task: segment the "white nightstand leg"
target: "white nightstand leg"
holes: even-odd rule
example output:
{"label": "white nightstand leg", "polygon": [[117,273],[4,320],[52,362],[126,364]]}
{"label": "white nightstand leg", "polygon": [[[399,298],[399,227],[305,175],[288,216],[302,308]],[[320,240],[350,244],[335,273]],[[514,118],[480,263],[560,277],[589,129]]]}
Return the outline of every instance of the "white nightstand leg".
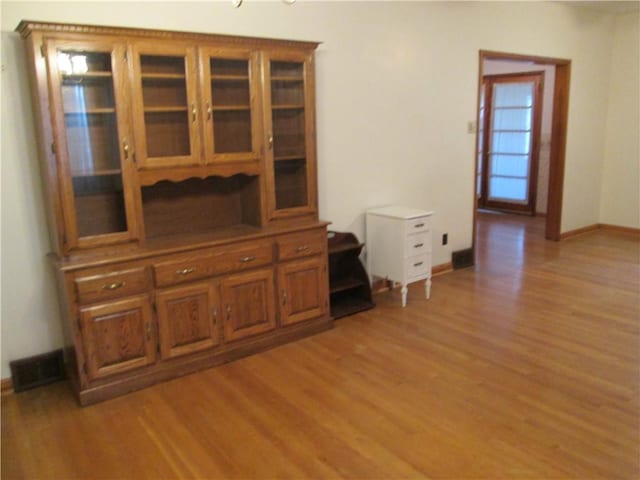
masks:
{"label": "white nightstand leg", "polygon": [[426,279],[425,284],[425,291],[426,299],[429,299],[430,297],[431,283],[431,279],[430,277]]}
{"label": "white nightstand leg", "polygon": [[401,292],[402,294],[402,306],[405,307],[407,302],[407,297],[408,289],[407,284],[402,284]]}

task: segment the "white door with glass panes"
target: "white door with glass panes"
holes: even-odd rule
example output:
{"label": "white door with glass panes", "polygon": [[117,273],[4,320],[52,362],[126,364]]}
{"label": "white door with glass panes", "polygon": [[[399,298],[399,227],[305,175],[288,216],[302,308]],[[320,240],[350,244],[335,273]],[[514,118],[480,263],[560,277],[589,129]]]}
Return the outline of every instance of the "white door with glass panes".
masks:
{"label": "white door with glass panes", "polygon": [[533,73],[484,76],[480,102],[480,126],[478,138],[478,203],[479,207],[525,212],[534,214],[538,155],[538,143],[541,115],[541,96],[544,72]]}

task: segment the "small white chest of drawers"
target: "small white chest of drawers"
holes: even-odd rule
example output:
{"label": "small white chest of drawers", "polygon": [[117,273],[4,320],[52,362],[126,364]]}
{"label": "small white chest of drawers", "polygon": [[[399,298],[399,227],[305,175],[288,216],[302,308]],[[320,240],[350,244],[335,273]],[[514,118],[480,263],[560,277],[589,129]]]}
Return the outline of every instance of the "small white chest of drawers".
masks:
{"label": "small white chest of drawers", "polygon": [[371,277],[375,276],[401,283],[402,287],[402,306],[406,306],[408,284],[418,281],[425,280],[425,293],[427,300],[430,296],[432,259],[432,231],[431,220],[432,212],[398,206],[387,206],[366,210],[366,236],[367,262],[368,272]]}

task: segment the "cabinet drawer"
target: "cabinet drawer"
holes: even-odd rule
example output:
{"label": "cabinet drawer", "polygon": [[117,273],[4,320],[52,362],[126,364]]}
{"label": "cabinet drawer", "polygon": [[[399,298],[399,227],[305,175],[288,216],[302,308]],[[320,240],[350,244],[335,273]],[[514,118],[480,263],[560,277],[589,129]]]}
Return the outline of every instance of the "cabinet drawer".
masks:
{"label": "cabinet drawer", "polygon": [[425,254],[417,256],[406,259],[407,265],[407,276],[409,281],[416,278],[425,277],[429,275],[431,267],[431,254]]}
{"label": "cabinet drawer", "polygon": [[277,242],[278,244],[279,260],[285,260],[323,253],[327,244],[327,239],[325,229],[319,231],[307,232],[299,234],[295,234],[278,238]]}
{"label": "cabinet drawer", "polygon": [[87,303],[144,292],[150,289],[151,285],[150,271],[145,267],[138,267],[115,272],[103,274],[86,276],[78,275],[74,280],[76,290],[78,295],[79,303]]}
{"label": "cabinet drawer", "polygon": [[429,231],[430,227],[430,217],[426,216],[424,217],[420,217],[407,220],[407,232],[408,234],[420,232],[424,232]]}
{"label": "cabinet drawer", "polygon": [[423,254],[432,251],[431,242],[431,236],[430,232],[422,232],[407,236],[405,244],[405,255],[408,257]]}
{"label": "cabinet drawer", "polygon": [[270,241],[262,241],[249,244],[229,247],[223,247],[181,256],[161,263],[154,264],[155,277],[157,286],[166,286],[190,281],[220,274],[247,269],[272,263],[273,259],[273,249]]}

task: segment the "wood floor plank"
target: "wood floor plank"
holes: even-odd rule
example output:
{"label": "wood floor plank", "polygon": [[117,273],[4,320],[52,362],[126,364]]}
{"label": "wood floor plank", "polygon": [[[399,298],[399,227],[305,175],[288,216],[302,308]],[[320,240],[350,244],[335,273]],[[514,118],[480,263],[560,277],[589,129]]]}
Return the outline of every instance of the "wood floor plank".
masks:
{"label": "wood floor plank", "polygon": [[198,478],[261,479],[273,478],[348,479],[380,478],[475,479],[640,479],[640,243],[636,236],[614,231],[595,231],[559,242],[544,241],[544,220],[519,216],[479,214],[476,266],[434,278],[431,300],[426,301],[422,285],[411,285],[407,308],[401,308],[399,290],[376,295],[377,308],[338,320],[333,330],[230,363],[85,408],[79,408],[64,382],[2,398],[2,478],[83,478],[118,479]]}

